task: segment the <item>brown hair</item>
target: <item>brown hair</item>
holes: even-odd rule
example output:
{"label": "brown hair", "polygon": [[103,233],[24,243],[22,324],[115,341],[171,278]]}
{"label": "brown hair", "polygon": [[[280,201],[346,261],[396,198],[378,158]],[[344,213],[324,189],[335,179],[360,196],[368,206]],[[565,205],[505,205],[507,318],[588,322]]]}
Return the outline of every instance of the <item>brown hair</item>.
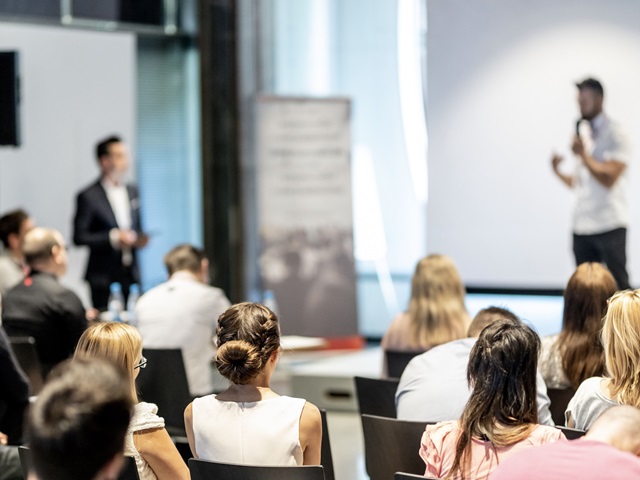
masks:
{"label": "brown hair", "polygon": [[96,357],[108,360],[120,368],[129,376],[131,396],[134,403],[138,402],[134,373],[135,367],[142,354],[142,339],[137,329],[129,325],[118,322],[102,322],[91,326],[84,332],[79,340],[73,358],[92,358]]}
{"label": "brown hair", "polygon": [[603,346],[601,342],[600,333],[608,299],[616,292],[617,287],[615,279],[606,267],[599,263],[584,263],[579,265],[567,284],[564,294],[563,328],[558,338],[557,343],[562,361],[563,369],[572,387],[577,388],[586,378],[603,375],[605,366]]}
{"label": "brown hair", "polygon": [[196,273],[200,272],[202,262],[206,257],[204,251],[189,244],[180,244],[169,251],[164,257],[164,263],[170,276],[171,275],[179,271],[185,270]]}
{"label": "brown hair", "polygon": [[640,290],[627,290],[617,293],[610,299],[602,332],[602,338],[605,354],[606,367],[610,376],[609,389],[612,399],[623,404],[640,407]]}
{"label": "brown hair", "polygon": [[464,337],[466,333],[470,320],[464,303],[465,289],[458,272],[452,260],[447,256],[436,254],[432,254],[420,260],[417,265],[412,280],[412,286],[408,312],[410,319],[409,346],[418,349],[425,349]]}
{"label": "brown hair", "polygon": [[453,465],[446,478],[452,478],[458,470],[462,478],[467,478],[466,471],[471,463],[471,447],[472,437],[480,438],[490,442],[494,448],[512,445],[528,437],[534,425],[538,423],[538,416],[536,398],[536,386],[537,364],[540,347],[540,338],[531,328],[517,320],[505,319],[495,321],[483,329],[471,351],[467,371],[467,378],[472,391],[459,422],[461,432],[457,442]]}
{"label": "brown hair", "polygon": [[239,385],[246,384],[258,375],[263,369],[272,354],[280,348],[280,338],[279,323],[275,314],[268,308],[261,304],[245,302],[234,305],[220,315],[216,332],[218,349],[215,360],[219,373],[232,382]]}
{"label": "brown hair", "polygon": [[29,217],[26,211],[18,209],[7,213],[0,218],[0,240],[7,249],[9,246],[9,236],[12,234],[19,235],[23,224]]}

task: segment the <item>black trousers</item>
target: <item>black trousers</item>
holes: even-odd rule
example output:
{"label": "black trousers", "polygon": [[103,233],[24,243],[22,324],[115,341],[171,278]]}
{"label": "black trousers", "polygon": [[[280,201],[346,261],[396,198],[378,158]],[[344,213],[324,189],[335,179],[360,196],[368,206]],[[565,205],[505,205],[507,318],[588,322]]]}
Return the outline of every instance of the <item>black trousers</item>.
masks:
{"label": "black trousers", "polygon": [[[105,283],[96,284],[89,282],[91,292],[93,307],[101,311],[107,311],[108,301],[110,293],[110,284],[103,284]],[[128,298],[130,286],[134,283],[138,283],[134,276],[131,268],[123,266],[122,269],[115,278],[111,279],[112,282],[119,282],[121,285],[125,303],[125,307]]]}
{"label": "black trousers", "polygon": [[615,279],[620,290],[622,290],[630,288],[628,274],[626,268],[626,228],[619,228],[611,231],[598,234],[588,235],[573,235],[573,250],[575,257],[576,265],[587,262],[595,262],[604,263],[610,271]]}

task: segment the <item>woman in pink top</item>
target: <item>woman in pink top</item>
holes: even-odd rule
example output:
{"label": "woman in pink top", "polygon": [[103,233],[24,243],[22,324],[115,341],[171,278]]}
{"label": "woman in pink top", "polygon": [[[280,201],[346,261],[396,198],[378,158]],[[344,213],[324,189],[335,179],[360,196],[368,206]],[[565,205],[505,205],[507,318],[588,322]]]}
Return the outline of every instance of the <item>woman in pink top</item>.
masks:
{"label": "woman in pink top", "polygon": [[532,329],[518,321],[504,319],[496,321],[485,328],[471,351],[467,372],[467,378],[473,390],[460,419],[427,426],[421,442],[420,455],[426,464],[425,476],[452,479],[486,479],[500,461],[511,454],[528,447],[564,439],[562,432],[552,427],[538,425],[536,401],[536,379],[537,363],[540,347],[540,339]]}

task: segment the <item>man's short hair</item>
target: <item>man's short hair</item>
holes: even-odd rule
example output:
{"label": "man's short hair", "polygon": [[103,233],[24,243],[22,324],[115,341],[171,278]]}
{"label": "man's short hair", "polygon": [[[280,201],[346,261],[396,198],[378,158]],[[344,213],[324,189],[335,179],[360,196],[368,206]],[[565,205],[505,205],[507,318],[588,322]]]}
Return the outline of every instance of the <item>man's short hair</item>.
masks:
{"label": "man's short hair", "polygon": [[49,376],[48,381],[31,408],[28,427],[29,443],[32,453],[34,470],[39,480],[56,480],[60,479],[91,480],[117,455],[123,453],[125,437],[130,420],[132,405],[128,379],[123,372],[105,360],[95,359],[75,359],[64,362],[54,369]]}
{"label": "man's short hair", "polygon": [[5,247],[5,248],[9,248],[9,235],[14,234],[19,235],[22,225],[29,217],[28,213],[20,208],[7,213],[0,218],[0,239]]}
{"label": "man's short hair", "polygon": [[474,338],[478,337],[483,329],[497,320],[508,320],[518,322],[520,321],[517,316],[507,309],[493,306],[480,310],[473,319],[468,330],[468,337]]}
{"label": "man's short hair", "polygon": [[25,236],[22,243],[21,249],[27,264],[32,267],[36,264],[46,261],[52,257],[52,248],[59,245],[58,231],[52,229],[40,227],[36,227],[28,232]]}
{"label": "man's short hair", "polygon": [[117,143],[121,143],[122,139],[115,135],[113,135],[97,143],[96,148],[96,157],[98,161],[104,156],[109,154],[109,150],[111,145]]}
{"label": "man's short hair", "polygon": [[593,90],[601,96],[604,96],[604,90],[601,82],[596,79],[592,78],[588,78],[576,83],[576,87],[580,90],[587,89]]}
{"label": "man's short hair", "polygon": [[201,267],[202,262],[206,257],[205,252],[201,249],[189,244],[180,244],[167,253],[164,258],[164,263],[169,275],[179,271],[186,270],[195,273],[199,272]]}

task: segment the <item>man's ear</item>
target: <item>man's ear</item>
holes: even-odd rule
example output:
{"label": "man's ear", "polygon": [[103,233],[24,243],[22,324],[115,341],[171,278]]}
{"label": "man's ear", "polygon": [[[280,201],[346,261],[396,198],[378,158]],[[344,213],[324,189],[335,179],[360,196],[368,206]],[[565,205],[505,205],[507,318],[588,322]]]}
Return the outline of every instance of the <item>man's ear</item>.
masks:
{"label": "man's ear", "polygon": [[96,478],[98,480],[117,480],[118,477],[124,463],[124,456],[122,452],[120,452],[111,459],[105,465],[99,472]]}

